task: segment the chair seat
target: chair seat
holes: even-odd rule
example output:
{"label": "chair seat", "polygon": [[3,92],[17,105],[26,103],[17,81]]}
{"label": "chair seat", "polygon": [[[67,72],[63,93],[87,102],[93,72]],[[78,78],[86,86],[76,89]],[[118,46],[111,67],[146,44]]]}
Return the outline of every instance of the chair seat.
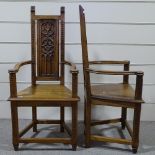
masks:
{"label": "chair seat", "polygon": [[64,86],[65,85],[53,84],[38,84],[35,86],[31,86],[19,92],[18,91],[17,97],[16,99],[14,98],[13,100],[41,100],[48,100],[52,101],[57,100],[63,101],[61,100],[71,101],[75,101],[79,100],[79,97],[75,98],[72,98],[72,94],[71,90]]}
{"label": "chair seat", "polygon": [[114,99],[117,98],[127,99],[131,98],[129,99],[134,99],[135,93],[134,89],[128,84],[112,84],[106,83],[108,84],[96,85],[91,86],[91,91],[93,96],[97,96],[106,97],[104,96],[108,97],[109,96]]}

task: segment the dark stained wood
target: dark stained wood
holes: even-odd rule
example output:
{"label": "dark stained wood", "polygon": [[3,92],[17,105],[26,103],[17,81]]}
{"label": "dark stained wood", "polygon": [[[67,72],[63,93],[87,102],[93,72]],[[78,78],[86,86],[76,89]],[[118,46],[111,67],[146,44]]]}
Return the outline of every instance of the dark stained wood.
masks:
{"label": "dark stained wood", "polygon": [[[65,8],[63,7],[61,7],[61,33],[60,31],[61,35],[61,62],[64,62],[65,60],[65,50],[64,46],[65,42]],[[63,86],[65,78],[64,75],[64,63],[61,63],[61,83]]]}
{"label": "dark stained wood", "polygon": [[14,150],[18,150],[19,142],[19,132],[18,128],[19,130],[18,121],[18,107],[15,105],[13,104],[16,102],[11,102],[11,110],[12,124],[12,135],[13,135],[12,139]]}
{"label": "dark stained wood", "polygon": [[130,62],[128,60],[120,61],[108,60],[109,61],[105,60],[103,61],[89,61],[90,66],[92,64],[97,64],[95,65],[100,64],[112,64],[110,65],[115,64],[123,64],[128,66]]}
{"label": "dark stained wood", "polygon": [[35,16],[35,6],[31,6],[31,57],[32,61],[31,70],[32,74],[31,75],[32,85],[35,85],[36,83],[36,34],[35,36],[36,32],[35,25],[35,20],[33,19]]}
{"label": "dark stained wood", "polygon": [[137,75],[138,77],[138,73],[139,74],[143,76],[143,73],[142,72],[134,71],[118,71],[104,70],[95,70],[90,68],[86,68],[85,70],[90,73],[100,74],[113,75],[125,75],[123,76],[132,75]]}
{"label": "dark stained wood", "polygon": [[93,121],[91,122],[91,126],[93,126],[105,124],[116,123],[121,121],[121,118],[117,118],[115,119],[105,120]]}
{"label": "dark stained wood", "polygon": [[126,107],[122,107],[121,120],[122,129],[125,129],[125,124],[127,117],[127,108]]}
{"label": "dark stained wood", "polygon": [[60,121],[61,119],[60,125],[61,123],[60,127],[60,131],[63,132],[64,132],[64,125],[63,127],[64,123],[65,111],[65,109],[62,105],[60,108]]}
{"label": "dark stained wood", "polygon": [[[33,5],[31,8],[31,60],[26,61],[16,64],[13,69],[9,70],[10,80],[10,96],[9,101],[11,101],[12,127],[12,131],[13,145],[15,150],[18,150],[19,143],[58,143],[71,144],[73,149],[76,150],[77,142],[77,102],[79,101],[77,84],[78,80],[78,71],[73,63],[65,61],[65,47],[64,49],[65,41],[65,8],[61,6],[60,15],[35,15],[35,8]],[[72,121],[71,138],[50,138],[46,137],[42,138],[31,138],[21,137],[25,135],[32,127],[34,132],[37,132],[37,124],[59,124],[61,132],[63,132],[65,127],[67,131],[67,126],[64,126],[65,122],[64,114],[65,115],[64,107],[71,107],[72,111]],[[31,85],[28,87],[20,91],[17,91],[16,73],[21,69],[21,67],[30,64],[31,66]],[[60,120],[38,120],[37,115],[37,107],[60,107]],[[19,131],[18,126],[18,107],[32,107],[32,122],[26,127],[23,130]],[[66,87],[64,81],[65,72],[64,68],[66,64],[70,66],[70,74],[72,78],[72,90]],[[45,83],[50,80],[51,81],[58,81],[59,84]],[[38,80],[43,80],[46,82],[43,84],[37,84]]]}
{"label": "dark stained wood", "polygon": [[62,122],[59,120],[37,120],[37,124],[60,124]]}
{"label": "dark stained wood", "polygon": [[32,114],[33,128],[33,132],[37,132],[37,107],[36,106],[32,106]]}
{"label": "dark stained wood", "polygon": [[[85,143],[86,147],[90,147],[91,141],[98,141],[114,143],[125,144],[132,145],[133,151],[134,153],[137,152],[139,141],[139,129],[140,119],[141,103],[143,103],[142,95],[143,77],[143,72],[137,71],[130,71],[129,69],[130,65],[130,61],[126,60],[122,61],[108,60],[99,60],[89,61],[88,51],[87,44],[86,29],[84,9],[79,5],[80,20],[81,38],[82,49],[83,67],[84,82],[85,96],[85,112],[84,117],[85,131]],[[121,122],[122,128],[123,130],[126,126],[132,138],[131,140],[122,139],[110,137],[106,137],[94,135],[91,134],[91,126],[111,123],[115,123],[117,122]],[[102,121],[97,121],[93,122],[91,118],[91,114],[92,108],[96,105],[102,105],[118,107],[122,108],[121,117],[120,119],[114,119]],[[97,74],[98,76],[103,75],[114,75],[112,76],[122,75],[122,83],[109,83],[96,85],[92,85],[90,78],[91,74]],[[90,68],[94,65],[113,65],[115,64],[124,66],[124,71],[102,70],[97,70]],[[134,109],[133,132],[127,122],[127,108],[131,108]],[[129,76],[136,76],[136,89],[133,89],[129,82]]]}
{"label": "dark stained wood", "polygon": [[58,80],[59,78],[59,35],[58,31],[59,25],[59,21],[57,20],[53,20],[46,19],[42,20],[38,20],[37,25],[37,42],[38,46],[37,51],[37,78],[39,78],[39,80],[44,80],[44,77],[54,80]]}

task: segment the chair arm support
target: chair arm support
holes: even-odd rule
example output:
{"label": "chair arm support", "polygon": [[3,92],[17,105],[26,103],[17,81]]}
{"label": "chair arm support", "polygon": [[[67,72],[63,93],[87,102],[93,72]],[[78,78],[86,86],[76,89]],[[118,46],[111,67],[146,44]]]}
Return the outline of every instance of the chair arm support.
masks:
{"label": "chair arm support", "polygon": [[130,64],[130,61],[126,60],[122,61],[119,61],[115,60],[117,61],[111,60],[107,60],[103,61],[89,61],[89,63],[90,65],[95,64],[125,64],[123,65],[127,64]]}
{"label": "chair arm support", "polygon": [[16,77],[16,73],[19,71],[20,67],[21,67],[27,64],[31,64],[32,62],[30,59],[29,61],[25,61],[23,62],[17,63],[13,69],[9,70],[9,74],[10,84],[10,95],[11,93],[10,97],[17,97],[17,90]]}
{"label": "chair arm support", "polygon": [[72,75],[72,97],[75,98],[77,97],[78,87],[78,75],[79,71],[76,69],[76,65],[68,61],[63,61],[65,62],[61,62],[67,65],[71,66],[70,69],[70,71]]}
{"label": "chair arm support", "polygon": [[[116,61],[112,60],[107,60],[103,61],[89,61],[90,66],[91,65],[93,64],[100,65],[106,65],[111,64],[109,65],[116,64],[120,64],[124,65],[124,71],[129,71],[130,63],[131,62],[127,60],[121,61],[114,60]],[[126,84],[128,83],[129,79],[128,75],[124,75],[123,78],[123,83]]]}
{"label": "chair arm support", "polygon": [[91,73],[100,74],[115,75],[124,75],[122,76],[131,75],[136,75],[136,84],[135,95],[135,99],[138,100],[142,100],[142,95],[143,79],[144,73],[140,71],[113,71],[101,70],[103,71],[99,70],[95,70],[87,68],[86,67],[86,71]]}
{"label": "chair arm support", "polygon": [[32,64],[32,61],[30,60],[26,61],[24,61],[16,64],[13,69],[11,69],[10,68],[9,73],[15,72],[13,73],[17,73],[21,67],[28,64]]}
{"label": "chair arm support", "polygon": [[137,75],[142,74],[143,76],[143,72],[139,71],[117,71],[103,70],[96,70],[88,68],[86,68],[86,71],[91,73],[100,74],[114,75]]}
{"label": "chair arm support", "polygon": [[135,95],[135,99],[140,100],[142,99],[142,95],[143,83],[143,75],[145,74],[141,73],[138,73],[136,77],[136,84]]}
{"label": "chair arm support", "polygon": [[9,72],[10,86],[10,97],[17,97],[17,90],[16,77],[16,72],[10,71],[12,72]]}

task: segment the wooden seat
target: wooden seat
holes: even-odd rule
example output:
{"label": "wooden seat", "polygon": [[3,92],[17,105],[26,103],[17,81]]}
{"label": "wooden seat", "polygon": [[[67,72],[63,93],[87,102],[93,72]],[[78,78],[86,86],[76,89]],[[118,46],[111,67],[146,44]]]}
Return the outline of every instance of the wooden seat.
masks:
{"label": "wooden seat", "polygon": [[134,89],[128,84],[121,84],[123,83],[117,84],[111,84],[107,83],[109,84],[95,85],[91,86],[91,89],[92,95],[97,96],[103,96],[101,97],[108,96],[112,96],[112,98],[116,98],[120,97],[126,99],[130,99],[128,98],[132,99],[130,98],[134,99]]}
{"label": "wooden seat", "polygon": [[[14,69],[9,70],[10,78],[10,96],[9,101],[11,101],[12,128],[12,137],[14,149],[18,151],[19,143],[58,143],[71,144],[73,150],[76,150],[77,144],[77,102],[79,101],[79,97],[77,95],[77,91],[78,71],[75,65],[70,62],[65,61],[65,47],[64,49],[65,41],[65,8],[61,7],[61,15],[35,15],[35,7],[32,5],[31,10],[31,60],[21,62],[15,65]],[[51,138],[45,137],[41,138],[33,137],[26,137],[24,136],[32,127],[34,132],[37,132],[37,124],[60,124],[60,131],[64,133],[64,129],[69,134],[70,138]],[[31,65],[31,77],[32,81],[30,86],[20,91],[17,91],[17,87],[16,74],[25,65]],[[39,120],[37,117],[37,107],[60,107],[60,119],[56,120]],[[18,117],[18,107],[32,107],[32,122],[25,128],[19,132]],[[67,126],[64,119],[65,111],[65,107],[71,107],[72,111],[72,130]],[[71,85],[72,89],[67,88],[65,85],[65,65],[70,65],[70,73],[69,73],[72,77]],[[51,83],[54,81],[59,84]]]}
{"label": "wooden seat", "polygon": [[[86,147],[90,147],[92,141],[97,141],[113,143],[125,144],[132,145],[133,153],[136,153],[139,145],[139,131],[140,121],[141,105],[144,101],[142,99],[143,74],[143,72],[135,71],[129,71],[130,62],[126,60],[125,61],[103,60],[95,60],[91,61],[87,58],[89,58],[87,44],[86,29],[84,9],[80,5],[79,8],[80,17],[81,39],[82,47],[83,69],[84,80],[85,98],[84,96],[85,104],[85,116],[84,120],[85,124],[85,141]],[[112,123],[117,123],[120,122],[123,130],[126,127],[129,132],[131,139],[125,139],[101,136],[102,135],[96,135],[91,133],[91,126],[107,124]],[[107,120],[92,120],[92,116],[91,112],[93,107],[95,107],[91,105],[101,105],[117,107],[121,107],[122,110],[120,118],[116,118]],[[122,83],[109,83],[94,85],[91,82],[91,74],[96,74],[96,76],[103,75],[109,75],[114,76],[122,75],[123,80]],[[94,65],[124,65],[124,71],[101,70],[92,69]],[[127,108],[130,108],[134,110],[133,127],[133,131],[130,127],[127,121]],[[129,83],[129,76],[136,76],[136,85],[134,89]]]}
{"label": "wooden seat", "polygon": [[16,100],[33,100],[31,99],[36,100],[41,100],[46,101],[47,99],[51,101],[57,100],[62,101],[66,100],[66,101],[70,100],[71,101],[77,101],[80,99],[76,98],[72,98],[72,91],[63,85],[55,84],[38,84],[35,86],[31,86],[19,92],[18,93]]}

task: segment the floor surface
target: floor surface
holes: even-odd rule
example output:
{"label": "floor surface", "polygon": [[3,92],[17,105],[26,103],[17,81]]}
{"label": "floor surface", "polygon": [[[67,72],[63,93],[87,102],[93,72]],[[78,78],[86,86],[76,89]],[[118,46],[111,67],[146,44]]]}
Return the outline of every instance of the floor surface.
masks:
{"label": "floor surface", "polygon": [[[18,151],[14,151],[12,146],[11,133],[11,121],[9,120],[0,120],[0,155],[54,155],[130,155],[132,154],[130,146],[118,144],[101,143],[97,142],[93,143],[91,148],[85,148],[84,146],[83,127],[83,123],[79,123],[78,131],[78,144],[77,151],[72,151],[71,149],[71,145],[57,144],[21,144],[20,146],[20,150]],[[140,139],[140,144],[139,149],[137,155],[155,155],[155,122],[141,122]],[[37,127],[41,131],[37,133],[33,133],[31,129],[28,134],[25,136],[42,137],[55,137],[53,136],[60,137],[65,137],[68,135],[65,133],[59,133],[59,126],[55,125],[42,125]],[[117,126],[111,125],[105,126],[101,126],[97,128],[93,128],[93,132],[100,133],[100,135],[103,135],[119,137],[130,137],[125,129],[122,133],[120,126],[120,124],[115,125]],[[27,120],[20,120],[20,128],[24,127],[29,121]]]}

